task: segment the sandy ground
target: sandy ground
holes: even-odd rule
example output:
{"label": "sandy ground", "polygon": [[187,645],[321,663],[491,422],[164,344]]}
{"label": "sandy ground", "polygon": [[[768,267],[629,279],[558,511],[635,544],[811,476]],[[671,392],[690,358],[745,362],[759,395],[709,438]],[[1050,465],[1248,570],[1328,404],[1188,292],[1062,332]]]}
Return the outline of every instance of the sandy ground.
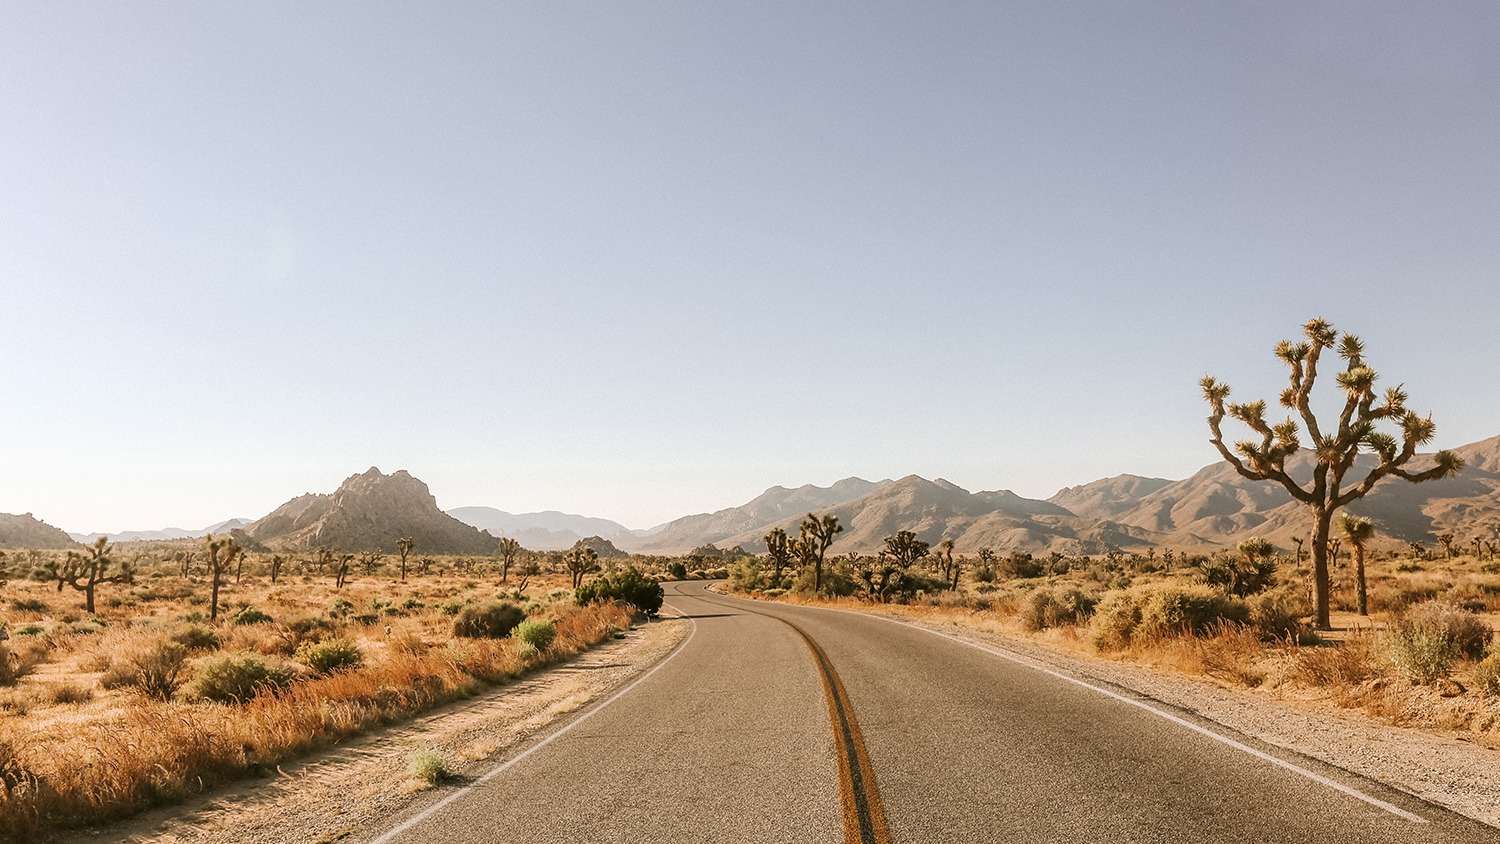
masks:
{"label": "sandy ground", "polygon": [[182,844],[265,844],[269,842],[353,842],[366,840],[441,791],[411,778],[407,758],[416,750],[432,748],[442,752],[456,774],[455,783],[482,773],[493,764],[488,760],[521,744],[547,726],[621,686],[669,653],[688,633],[687,621],[665,618],[636,628],[617,641],[598,647],[563,664],[478,697],[446,706],[403,724],[387,728],[281,768],[276,778],[246,781],[181,805],[152,811],[115,826],[75,833],[58,841],[77,842],[101,840]]}

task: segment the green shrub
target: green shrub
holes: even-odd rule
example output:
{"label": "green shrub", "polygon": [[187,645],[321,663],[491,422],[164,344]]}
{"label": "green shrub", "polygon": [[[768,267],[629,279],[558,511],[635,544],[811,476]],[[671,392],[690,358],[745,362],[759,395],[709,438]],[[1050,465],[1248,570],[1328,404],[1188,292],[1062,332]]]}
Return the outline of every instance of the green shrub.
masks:
{"label": "green shrub", "polygon": [[465,608],[466,604],[462,601],[451,601],[446,603],[439,605],[439,610],[445,614],[451,616],[456,616]]}
{"label": "green shrub", "polygon": [[49,605],[39,599],[29,598],[19,598],[11,601],[11,605],[14,610],[22,612],[31,612],[44,614],[50,611]]}
{"label": "green shrub", "polygon": [[759,561],[753,558],[744,558],[734,563],[730,569],[729,582],[729,587],[732,591],[741,592],[750,592],[758,590],[766,586],[768,582],[762,575]]}
{"label": "green shrub", "polygon": [[259,609],[252,606],[246,606],[238,613],[233,618],[233,624],[238,625],[249,625],[269,623],[273,621],[272,617]]}
{"label": "green shrub", "polygon": [[632,565],[603,575],[579,587],[576,593],[578,603],[585,604],[601,601],[620,600],[628,602],[647,615],[654,615],[659,611],[664,600],[664,590],[658,581],[643,574]]}
{"label": "green shrub", "polygon": [[1275,562],[1268,556],[1260,556],[1252,559],[1221,552],[1199,563],[1201,579],[1208,585],[1213,586],[1239,597],[1246,597],[1267,590],[1275,581]]}
{"label": "green shrub", "polygon": [[452,773],[444,756],[440,751],[434,748],[424,748],[411,753],[408,758],[408,769],[413,777],[431,785],[436,785],[451,777]]}
{"label": "green shrub", "polygon": [[20,626],[13,631],[13,635],[19,637],[40,636],[46,632],[45,628],[34,624]]}
{"label": "green shrub", "polygon": [[1061,589],[1055,590],[1039,589],[1028,594],[1022,604],[1019,614],[1023,627],[1032,632],[1064,625],[1079,623],[1093,611],[1096,602],[1077,589]]}
{"label": "green shrub", "polygon": [[289,682],[293,676],[291,670],[281,665],[274,664],[254,654],[244,652],[232,654],[223,654],[208,658],[197,666],[191,691],[195,697],[218,702],[245,702],[263,691],[274,689]]}
{"label": "green shrub", "polygon": [[1500,697],[1500,651],[1487,657],[1476,666],[1473,677],[1473,683],[1481,693],[1488,697]]}
{"label": "green shrub", "polygon": [[186,623],[177,629],[169,638],[191,651],[206,651],[217,650],[220,645],[219,637],[212,628],[202,624]]}
{"label": "green shrub", "polygon": [[351,614],[355,610],[355,606],[353,602],[344,598],[339,598],[332,602],[327,611],[328,616],[336,619],[343,618]]}
{"label": "green shrub", "polygon": [[1480,659],[1485,655],[1493,633],[1479,616],[1450,602],[1431,600],[1410,607],[1398,620],[1398,625],[1414,627],[1448,636],[1452,639],[1459,655],[1471,659]]}
{"label": "green shrub", "polygon": [[666,570],[669,578],[675,580],[683,580],[687,579],[688,573],[686,566],[682,561],[678,560],[668,564]]}
{"label": "green shrub", "polygon": [[556,638],[556,631],[554,625],[549,621],[541,619],[527,619],[516,626],[511,635],[515,639],[539,652],[547,650]]}
{"label": "green shrub", "polygon": [[101,679],[101,685],[106,688],[136,688],[151,698],[164,701],[170,699],[182,683],[189,648],[178,641],[167,639],[122,655],[116,658]]}
{"label": "green shrub", "polygon": [[319,642],[308,642],[301,645],[296,652],[296,658],[319,676],[360,667],[363,663],[363,654],[357,645],[345,639],[330,639]]}
{"label": "green shrub", "polygon": [[515,627],[525,620],[525,614],[521,607],[509,602],[487,602],[483,604],[464,607],[458,614],[454,624],[454,635],[467,638],[502,638],[510,634]]}
{"label": "green shrub", "polygon": [[1492,634],[1483,621],[1474,614],[1446,602],[1427,601],[1411,607],[1392,622],[1386,637],[1392,661],[1412,682],[1429,683],[1450,675],[1455,661],[1461,657],[1476,659],[1483,656]]}

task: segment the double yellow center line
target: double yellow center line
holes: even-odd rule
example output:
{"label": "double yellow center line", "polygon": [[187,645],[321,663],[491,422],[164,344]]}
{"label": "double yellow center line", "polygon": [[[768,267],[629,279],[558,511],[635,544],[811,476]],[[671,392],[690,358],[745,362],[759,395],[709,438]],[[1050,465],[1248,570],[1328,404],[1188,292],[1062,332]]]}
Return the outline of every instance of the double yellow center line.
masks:
{"label": "double yellow center line", "polygon": [[[845,844],[891,844],[891,839],[876,779],[855,713],[844,685],[826,652],[802,627],[780,616],[736,605],[734,609],[746,611],[782,622],[792,628],[808,646],[818,667],[825,693],[839,766],[840,799],[843,821]],[[705,599],[701,594],[694,597],[712,604],[720,602]]]}

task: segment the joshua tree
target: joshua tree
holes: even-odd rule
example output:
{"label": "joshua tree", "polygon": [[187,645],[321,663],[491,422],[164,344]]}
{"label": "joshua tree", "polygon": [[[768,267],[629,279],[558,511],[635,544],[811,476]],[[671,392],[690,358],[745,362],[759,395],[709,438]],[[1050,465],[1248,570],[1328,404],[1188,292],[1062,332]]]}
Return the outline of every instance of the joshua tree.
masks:
{"label": "joshua tree", "polygon": [[[1416,483],[1452,475],[1463,467],[1462,459],[1450,451],[1438,451],[1433,467],[1417,473],[1403,468],[1415,456],[1417,447],[1430,442],[1436,430],[1433,421],[1405,408],[1408,397],[1401,387],[1389,388],[1378,401],[1375,392],[1376,372],[1365,363],[1363,343],[1352,334],[1341,335],[1323,319],[1313,319],[1304,326],[1306,342],[1281,341],[1275,353],[1290,369],[1289,386],[1280,396],[1281,405],[1299,415],[1311,440],[1312,476],[1308,488],[1295,482],[1284,463],[1301,449],[1299,423],[1290,417],[1275,426],[1267,422],[1265,401],[1225,404],[1231,388],[1208,375],[1200,383],[1213,414],[1207,419],[1212,435],[1210,442],[1237,472],[1248,479],[1277,481],[1297,500],[1307,505],[1313,518],[1312,549],[1317,627],[1329,630],[1330,586],[1328,547],[1332,521],[1337,510],[1365,496],[1382,479],[1390,475]],[[1346,397],[1335,428],[1325,432],[1311,409],[1310,400],[1323,350],[1335,346],[1346,367],[1335,376]],[[1248,426],[1260,439],[1237,442],[1232,450],[1224,442],[1221,425],[1226,413]],[[1345,479],[1362,449],[1376,456],[1377,463],[1362,480],[1346,486]],[[1399,426],[1401,439],[1376,429],[1382,422]]]}
{"label": "joshua tree", "polygon": [[1418,541],[1413,541],[1408,543],[1410,549],[1414,557],[1419,561],[1425,561],[1427,557],[1427,550],[1424,544]]}
{"label": "joshua tree", "polygon": [[359,554],[359,562],[361,569],[365,575],[373,575],[378,567],[383,561],[384,555],[378,552],[372,551],[366,551]]}
{"label": "joshua tree", "polygon": [[767,549],[767,559],[773,570],[773,587],[781,587],[783,572],[792,565],[793,556],[792,549],[792,543],[784,529],[778,527],[771,530],[764,538]]}
{"label": "joshua tree", "polygon": [[828,548],[837,534],[844,530],[838,522],[837,516],[826,514],[820,517],[808,512],[799,527],[798,550],[803,562],[812,565],[814,570],[814,594],[821,592],[821,583],[824,559]]}
{"label": "joshua tree", "polygon": [[939,543],[936,551],[933,555],[942,572],[945,583],[951,580],[954,561],[953,552],[955,543],[950,539],[943,539]]}
{"label": "joshua tree", "polygon": [[1482,540],[1477,536],[1472,538],[1472,542],[1474,549],[1474,555],[1476,560],[1483,561],[1483,547]]}
{"label": "joshua tree", "polygon": [[1330,565],[1334,566],[1338,565],[1339,556],[1342,548],[1342,540],[1337,537],[1333,537],[1328,541],[1329,549],[1329,553]]}
{"label": "joshua tree", "polygon": [[883,553],[888,556],[899,566],[903,569],[909,568],[915,561],[929,555],[929,544],[917,538],[915,532],[904,530],[885,538],[884,542],[886,547]]}
{"label": "joshua tree", "polygon": [[214,537],[211,533],[204,537],[204,545],[211,582],[210,620],[215,621],[217,617],[220,590],[224,575],[230,564],[236,561],[243,553],[243,549],[229,536]]}
{"label": "joshua tree", "polygon": [[355,554],[343,554],[337,556],[333,559],[335,580],[335,588],[340,590],[346,582],[352,564],[355,559]]}
{"label": "joshua tree", "polygon": [[1305,539],[1301,537],[1294,537],[1290,540],[1296,545],[1295,554],[1295,560],[1297,568],[1299,572],[1305,553],[1304,547],[1305,543]]}
{"label": "joshua tree", "polygon": [[402,583],[407,581],[408,560],[414,546],[413,538],[407,537],[400,537],[396,542],[400,559],[400,579]]}
{"label": "joshua tree", "polygon": [[509,571],[522,549],[518,541],[510,537],[501,537],[497,544],[497,553],[500,558],[502,574],[502,584],[507,583]]}
{"label": "joshua tree", "polygon": [[1355,575],[1358,611],[1361,616],[1368,615],[1367,588],[1365,570],[1365,553],[1368,542],[1374,535],[1374,523],[1369,519],[1352,516],[1348,512],[1340,514],[1339,526],[1353,551],[1356,567]]}
{"label": "joshua tree", "polygon": [[519,597],[524,591],[530,578],[540,574],[541,568],[538,562],[535,558],[529,558],[518,567],[518,572],[520,579],[515,591],[515,594]]}
{"label": "joshua tree", "polygon": [[563,558],[564,564],[572,579],[572,585],[575,590],[579,588],[585,575],[597,571],[597,551],[592,547],[580,543],[572,548]]}
{"label": "joshua tree", "polygon": [[1450,533],[1442,533],[1437,535],[1436,540],[1443,549],[1445,555],[1445,559],[1450,560],[1454,557],[1455,539],[1454,534]]}
{"label": "joshua tree", "polygon": [[279,555],[272,555],[270,569],[270,577],[272,585],[276,585],[281,569],[285,562],[285,556]]}
{"label": "joshua tree", "polygon": [[905,575],[905,566],[899,565],[889,553],[882,552],[876,557],[859,557],[854,560],[852,566],[856,576],[863,585],[869,598],[882,603],[886,602],[891,591],[899,586]]}
{"label": "joshua tree", "polygon": [[133,571],[127,563],[121,562],[111,571],[116,564],[106,537],[101,536],[84,552],[69,551],[60,565],[54,564],[53,576],[57,579],[59,592],[65,584],[85,594],[85,610],[91,614],[95,612],[95,596],[97,586],[104,583],[130,583],[133,579]]}
{"label": "joshua tree", "polygon": [[318,573],[323,573],[327,567],[335,562],[336,558],[335,553],[324,547],[320,547],[316,549],[316,562]]}
{"label": "joshua tree", "polygon": [[417,559],[418,572],[424,576],[429,574],[436,562],[435,558],[428,556],[424,556]]}

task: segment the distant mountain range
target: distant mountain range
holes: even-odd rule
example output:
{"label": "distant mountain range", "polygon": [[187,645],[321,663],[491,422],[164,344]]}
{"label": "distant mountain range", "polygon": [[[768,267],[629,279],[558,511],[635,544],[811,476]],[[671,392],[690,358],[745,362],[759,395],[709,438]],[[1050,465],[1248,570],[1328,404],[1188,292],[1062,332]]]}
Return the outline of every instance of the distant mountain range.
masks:
{"label": "distant mountain range", "polygon": [[250,519],[236,518],[220,522],[202,529],[188,530],[177,528],[167,528],[149,531],[128,531],[117,533],[92,533],[88,534],[70,533],[70,537],[83,544],[92,544],[99,536],[105,536],[110,542],[155,541],[195,538],[200,538],[209,534],[221,534],[246,527],[252,523]]}
{"label": "distant mountain range", "polygon": [[448,514],[467,524],[487,531],[496,536],[505,536],[516,539],[523,547],[534,550],[567,550],[585,538],[598,537],[616,544],[629,544],[634,540],[652,535],[656,530],[633,530],[611,520],[550,511],[519,514],[512,514],[492,507],[468,506],[448,510]]}
{"label": "distant mountain range", "polygon": [[[910,529],[930,544],[951,538],[961,553],[984,547],[1040,553],[1097,554],[1111,549],[1142,550],[1149,548],[1200,549],[1229,546],[1248,536],[1260,536],[1285,549],[1310,531],[1310,518],[1305,508],[1276,484],[1246,480],[1220,461],[1180,481],[1125,474],[1063,489],[1046,501],[1024,498],[1006,490],[970,492],[942,479],[930,481],[914,475],[896,480],[869,481],[852,477],[828,486],[772,487],[741,506],[679,518],[651,530],[633,530],[611,520],[551,511],[520,514],[475,505],[442,512],[424,483],[402,470],[386,476],[375,469],[351,477],[333,494],[312,493],[295,498],[253,523],[233,519],[198,531],[163,530],[109,535],[114,540],[187,538],[230,531],[259,546],[282,549],[394,550],[398,536],[413,536],[419,553],[492,554],[496,536],[511,536],[531,550],[561,550],[592,537],[633,553],[680,554],[708,544],[762,551],[764,535],[777,526],[793,534],[806,512],[833,513],[846,528],[831,548],[832,553],[871,552],[881,549],[884,536]],[[1376,521],[1379,544],[1432,543],[1438,533],[1453,533],[1464,544],[1479,536],[1493,540],[1500,525],[1500,436],[1454,449],[1468,464],[1458,476],[1417,485],[1390,478],[1349,509]],[[98,534],[67,534],[27,516],[0,515],[0,547],[65,548]],[[1310,455],[1304,451],[1287,464],[1293,476],[1305,480],[1310,474]],[[1365,456],[1348,477],[1361,478],[1372,460]],[[1412,464],[1420,470],[1431,458],[1420,455]]]}

